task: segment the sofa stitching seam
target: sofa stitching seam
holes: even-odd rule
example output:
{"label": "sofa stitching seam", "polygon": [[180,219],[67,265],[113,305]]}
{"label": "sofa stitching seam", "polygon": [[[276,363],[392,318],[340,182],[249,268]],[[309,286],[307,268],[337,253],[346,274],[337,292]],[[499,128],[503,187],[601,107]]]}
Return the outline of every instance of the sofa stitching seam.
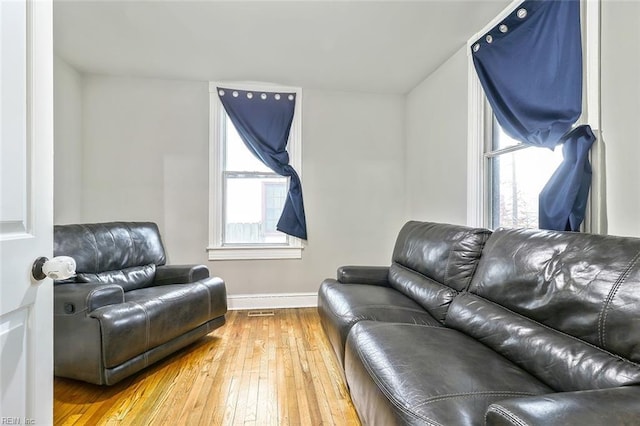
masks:
{"label": "sofa stitching seam", "polygon": [[122,222],[122,226],[127,230],[127,234],[131,243],[131,246],[134,259],[135,258],[137,257],[138,251],[137,247],[133,238],[133,234],[130,226],[128,223]]}
{"label": "sofa stitching seam", "polygon": [[[392,310],[400,310],[414,312],[423,314],[428,312],[425,310],[410,308],[400,307],[385,305],[368,305],[364,306],[359,306],[362,307]],[[341,315],[337,315],[340,316],[345,317],[347,316]]]}
{"label": "sofa stitching seam", "polygon": [[[487,414],[492,411],[500,415],[505,417],[509,420],[517,424],[517,426],[529,426],[529,423],[523,420],[518,416],[509,410],[503,407],[494,406],[487,409]],[[486,423],[486,416],[485,414],[485,425]]]}
{"label": "sofa stitching seam", "polygon": [[149,345],[150,339],[150,320],[148,312],[146,308],[141,304],[137,302],[132,302],[136,305],[140,306],[140,308],[144,311],[145,315],[145,325],[146,323],[145,332],[145,344],[144,361],[146,367],[148,364],[148,352],[150,344]]}
{"label": "sofa stitching seam", "polygon": [[[447,261],[445,269],[445,273],[443,279],[443,284],[449,287],[450,287],[448,283],[450,265],[452,257],[456,250],[452,247],[449,251],[449,253],[447,257]],[[457,240],[454,244],[459,244],[461,240]]]}
{"label": "sofa stitching seam", "polygon": [[123,294],[122,288],[116,284],[107,284],[107,285],[99,288],[95,288],[90,290],[87,294],[85,298],[85,308],[78,312],[91,312],[89,309],[89,302],[93,295],[105,289],[119,289]]}
{"label": "sofa stitching seam", "polygon": [[448,400],[453,399],[459,399],[481,397],[497,397],[499,396],[514,397],[535,396],[535,393],[528,392],[506,391],[480,391],[474,392],[440,395],[433,397],[427,399],[421,403],[415,406],[421,406]]}
{"label": "sofa stitching seam", "polygon": [[608,295],[603,304],[603,306],[599,316],[598,327],[599,340],[601,345],[605,347],[606,337],[606,322],[611,305],[612,302],[623,283],[626,281],[630,274],[633,267],[637,264],[640,257],[640,253],[639,251],[629,263],[623,272],[621,273],[612,287]]}
{"label": "sofa stitching seam", "polygon": [[[117,252],[118,245],[117,242],[116,237],[113,233],[113,229],[112,227],[108,227],[106,232],[110,235],[113,242],[113,247],[111,248],[115,251],[113,252]],[[121,270],[117,270],[120,272],[121,272]]]}
{"label": "sofa stitching seam", "polygon": [[[427,326],[437,328],[441,328],[441,325],[437,325],[421,324],[414,322],[410,323],[400,322],[396,322],[385,320],[380,320],[374,319],[370,317],[362,315],[356,316],[344,316],[333,313],[335,312],[330,312],[336,317],[345,320],[349,323],[353,323],[354,326],[357,322],[365,321],[369,321],[378,323],[383,324],[399,324],[416,325]],[[425,311],[417,311],[417,313],[425,314]],[[415,317],[413,320],[415,321]]]}
{"label": "sofa stitching seam", "polygon": [[97,289],[93,289],[89,291],[85,297],[85,302],[84,304],[86,308],[85,309],[82,310],[84,311],[86,309],[87,312],[91,312],[89,309],[89,304],[90,300],[97,291]]}
{"label": "sofa stitching seam", "polygon": [[211,293],[209,287],[199,282],[195,282],[194,284],[204,287],[207,293],[208,314],[207,318],[210,318],[211,316],[212,311],[211,300]]}
{"label": "sofa stitching seam", "polygon": [[84,229],[91,235],[93,241],[94,253],[94,268],[96,271],[100,269],[99,267],[98,252],[99,252],[98,248],[97,239],[94,232],[87,226],[83,224],[84,225],[79,225]]}
{"label": "sofa stitching seam", "polygon": [[[388,326],[399,327],[403,326],[432,328],[440,330],[445,330],[453,332],[459,333],[459,331],[449,328],[438,325],[419,324],[411,323],[398,323],[383,321],[375,321],[371,320],[370,323],[369,328],[380,328]],[[363,321],[368,321],[367,319]]]}

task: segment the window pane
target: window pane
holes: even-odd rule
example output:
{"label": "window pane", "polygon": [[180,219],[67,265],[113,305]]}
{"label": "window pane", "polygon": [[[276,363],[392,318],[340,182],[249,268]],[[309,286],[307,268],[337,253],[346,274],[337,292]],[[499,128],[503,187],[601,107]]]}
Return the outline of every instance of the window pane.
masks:
{"label": "window pane", "polygon": [[493,130],[492,151],[494,151],[502,149],[519,144],[522,142],[512,138],[506,134],[497,122],[494,116],[493,123]]}
{"label": "window pane", "polygon": [[286,235],[276,230],[276,224],[280,217],[286,196],[288,179],[284,177],[227,177],[225,191],[226,200],[224,244],[245,244],[249,243],[270,244],[287,244],[287,239]]}
{"label": "window pane", "polygon": [[499,155],[490,159],[492,200],[491,201],[491,227],[515,227],[538,228],[538,195],[553,173],[562,161],[562,150],[560,146],[553,151],[546,148],[534,147],[529,147],[516,151]]}
{"label": "window pane", "polygon": [[266,172],[271,173],[272,171],[259,160],[253,154],[245,145],[233,124],[229,118],[228,115],[224,114],[225,120],[225,170],[230,171],[243,171]]}
{"label": "window pane", "polygon": [[266,182],[263,184],[264,192],[264,201],[265,205],[264,210],[264,221],[265,235],[269,236],[278,233],[276,229],[277,223],[280,217],[287,194],[286,180],[283,182]]}

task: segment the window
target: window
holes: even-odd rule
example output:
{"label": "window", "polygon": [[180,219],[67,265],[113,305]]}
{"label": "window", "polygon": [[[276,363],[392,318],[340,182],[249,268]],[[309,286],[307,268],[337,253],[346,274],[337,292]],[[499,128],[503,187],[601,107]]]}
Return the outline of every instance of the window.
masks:
{"label": "window", "polygon": [[[210,83],[210,232],[208,252],[210,260],[296,258],[300,258],[302,246],[300,240],[278,231],[276,226],[282,212],[289,186],[289,179],[275,173],[254,156],[244,143],[220,102],[217,93],[217,83]],[[234,84],[225,83],[224,86],[245,90],[272,92],[297,92],[296,108],[287,148],[292,166],[300,173],[300,110],[301,96],[300,89],[272,85]]]}
{"label": "window", "polygon": [[[496,123],[477,76],[472,59],[469,55],[468,68],[468,96],[467,223],[471,226],[496,227],[538,227],[538,195],[562,160],[562,146],[558,145],[554,151],[522,144],[508,137]],[[583,227],[586,232],[606,233],[606,201],[604,197],[604,164],[602,136],[600,132],[599,69],[599,23],[600,19],[599,2],[582,1],[583,59],[583,115],[576,124],[589,123],[597,138],[590,153],[593,172],[590,197]],[[513,11],[520,1],[515,1],[468,41],[467,52],[479,37]]]}
{"label": "window", "polygon": [[494,229],[499,227],[538,228],[538,195],[562,161],[562,151],[561,146],[556,147],[554,151],[546,148],[536,147],[523,144],[509,137],[501,128],[492,116],[492,133],[484,153],[484,166],[487,203],[488,211],[486,215],[489,227]]}

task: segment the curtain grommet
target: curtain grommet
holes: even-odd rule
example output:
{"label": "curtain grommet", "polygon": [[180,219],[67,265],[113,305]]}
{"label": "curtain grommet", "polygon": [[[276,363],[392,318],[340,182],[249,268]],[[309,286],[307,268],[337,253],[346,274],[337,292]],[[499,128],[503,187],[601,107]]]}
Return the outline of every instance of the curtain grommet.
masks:
{"label": "curtain grommet", "polygon": [[253,93],[249,92],[246,94],[246,95],[248,99],[252,99],[253,97]]}
{"label": "curtain grommet", "polygon": [[491,35],[487,35],[486,38],[485,37],[487,43],[492,43],[493,41],[493,37]]}
{"label": "curtain grommet", "polygon": [[294,99],[294,97],[291,93],[288,97],[289,102],[290,101],[293,101]]}
{"label": "curtain grommet", "polygon": [[238,95],[239,95],[237,91],[233,91],[232,96],[234,97],[238,97]]}
{"label": "curtain grommet", "polygon": [[276,100],[280,100],[281,97],[280,94],[275,94],[274,97]]}
{"label": "curtain grommet", "polygon": [[267,98],[267,97],[266,93],[262,93],[260,97],[261,97],[262,100],[266,100]]}
{"label": "curtain grommet", "polygon": [[478,43],[477,43],[473,45],[473,50],[474,52],[478,52],[480,48],[480,44]]}
{"label": "curtain grommet", "polygon": [[528,11],[524,8],[520,8],[517,12],[517,17],[521,19],[523,19],[527,17]]}
{"label": "curtain grommet", "polygon": [[506,33],[508,30],[508,26],[504,24],[501,24],[499,27],[499,31],[503,33]]}
{"label": "curtain grommet", "polygon": [[220,95],[218,96],[223,96],[225,95],[225,91],[221,89],[220,89],[218,93]]}

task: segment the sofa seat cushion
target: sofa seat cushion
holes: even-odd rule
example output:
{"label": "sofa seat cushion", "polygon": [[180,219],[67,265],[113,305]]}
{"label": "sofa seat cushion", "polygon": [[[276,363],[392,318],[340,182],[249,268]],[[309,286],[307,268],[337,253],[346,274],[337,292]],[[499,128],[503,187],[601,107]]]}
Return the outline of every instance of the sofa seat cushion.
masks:
{"label": "sofa seat cushion", "polygon": [[478,425],[483,423],[486,410],[494,402],[507,399],[537,395],[552,392],[549,387],[502,356],[465,334],[448,328],[418,325],[362,321],[352,327],[348,337],[345,358],[345,373],[352,399],[364,424]]}
{"label": "sofa seat cushion", "polygon": [[187,285],[169,285],[139,289],[125,293],[125,303],[106,306],[95,310],[90,315],[100,320],[104,367],[109,368],[114,367],[144,352],[169,341],[213,319],[226,314],[226,295],[223,281],[218,278],[210,278]]}
{"label": "sofa seat cushion", "polygon": [[343,284],[331,279],[326,279],[322,284],[319,291],[318,309],[323,327],[341,364],[344,358],[344,347],[349,331],[354,324],[362,320],[407,323],[438,326],[439,322],[414,301],[396,290],[388,287],[359,284]]}

